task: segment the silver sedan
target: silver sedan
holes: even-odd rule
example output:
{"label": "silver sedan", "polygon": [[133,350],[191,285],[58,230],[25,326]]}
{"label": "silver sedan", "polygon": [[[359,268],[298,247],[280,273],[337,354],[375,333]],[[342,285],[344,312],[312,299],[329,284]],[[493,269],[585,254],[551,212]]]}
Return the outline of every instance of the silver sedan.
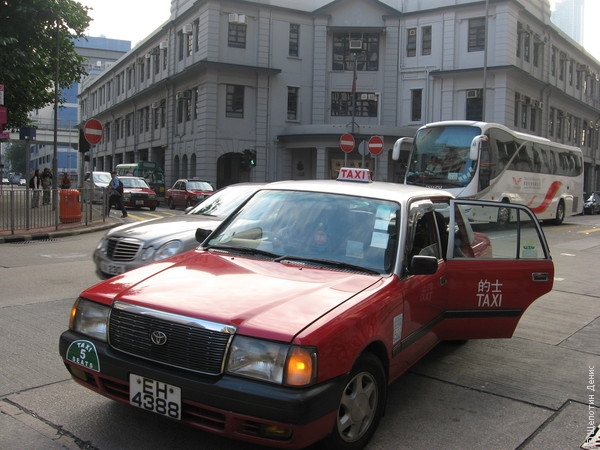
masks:
{"label": "silver sedan", "polygon": [[241,183],[223,188],[212,195],[192,209],[182,215],[126,224],[115,228],[108,231],[98,244],[93,255],[97,275],[102,279],[107,279],[111,277],[153,262],[158,261],[194,248],[199,245],[195,237],[195,233],[198,228],[213,230],[232,212],[243,202],[257,191],[264,184],[252,183]]}

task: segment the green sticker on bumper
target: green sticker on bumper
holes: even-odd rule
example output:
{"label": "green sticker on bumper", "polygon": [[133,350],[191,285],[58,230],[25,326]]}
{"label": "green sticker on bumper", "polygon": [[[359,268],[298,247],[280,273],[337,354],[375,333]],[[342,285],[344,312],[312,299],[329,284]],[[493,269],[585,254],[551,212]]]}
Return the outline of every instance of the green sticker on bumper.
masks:
{"label": "green sticker on bumper", "polygon": [[95,346],[92,342],[84,340],[78,340],[71,343],[67,351],[66,358],[67,360],[91,370],[98,372],[100,371],[100,367],[98,355]]}

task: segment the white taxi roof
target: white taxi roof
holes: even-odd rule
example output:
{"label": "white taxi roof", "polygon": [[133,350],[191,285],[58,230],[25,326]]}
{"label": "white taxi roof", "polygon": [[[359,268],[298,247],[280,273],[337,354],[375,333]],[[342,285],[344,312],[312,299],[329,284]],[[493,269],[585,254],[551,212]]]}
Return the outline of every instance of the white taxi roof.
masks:
{"label": "white taxi roof", "polygon": [[356,181],[326,180],[300,180],[296,181],[285,181],[273,182],[266,185],[263,189],[276,189],[308,191],[331,193],[376,198],[402,203],[414,198],[425,198],[429,197],[446,198],[454,198],[454,196],[447,191],[402,184],[376,181],[372,182]]}

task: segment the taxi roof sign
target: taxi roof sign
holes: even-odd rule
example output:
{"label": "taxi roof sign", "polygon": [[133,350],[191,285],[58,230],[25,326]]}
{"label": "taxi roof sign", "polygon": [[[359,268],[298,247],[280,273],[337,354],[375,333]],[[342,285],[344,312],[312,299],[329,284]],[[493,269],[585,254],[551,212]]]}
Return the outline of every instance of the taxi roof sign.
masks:
{"label": "taxi roof sign", "polygon": [[370,170],[366,168],[340,168],[337,180],[345,181],[349,181],[372,182],[371,177]]}

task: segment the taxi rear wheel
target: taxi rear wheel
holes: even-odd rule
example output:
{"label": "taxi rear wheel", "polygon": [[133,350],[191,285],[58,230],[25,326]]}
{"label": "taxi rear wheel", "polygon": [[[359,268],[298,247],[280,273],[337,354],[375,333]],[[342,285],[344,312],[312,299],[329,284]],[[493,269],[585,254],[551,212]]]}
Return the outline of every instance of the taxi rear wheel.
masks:
{"label": "taxi rear wheel", "polygon": [[328,439],[327,448],[350,450],[363,448],[373,435],[378,425],[383,412],[386,396],[386,378],[383,366],[378,358],[371,354],[365,354],[358,360],[349,377],[348,382],[342,393],[335,425],[332,433]]}

